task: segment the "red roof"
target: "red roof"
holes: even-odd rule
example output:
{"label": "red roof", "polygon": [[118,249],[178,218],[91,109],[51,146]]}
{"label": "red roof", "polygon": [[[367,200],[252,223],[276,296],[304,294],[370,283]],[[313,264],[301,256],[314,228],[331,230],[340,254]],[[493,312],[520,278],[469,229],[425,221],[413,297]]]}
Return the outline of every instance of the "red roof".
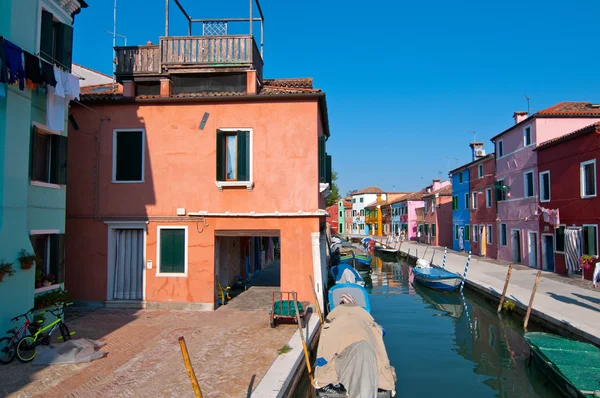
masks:
{"label": "red roof", "polygon": [[600,133],[600,121],[575,131],[556,138],[550,140],[537,145],[535,150],[541,150],[558,144],[572,139],[582,135],[593,133]]}
{"label": "red roof", "polygon": [[440,196],[452,196],[452,186],[451,184],[432,192],[428,194],[424,194],[423,197],[429,197],[433,196],[437,194]]}
{"label": "red roof", "polygon": [[373,186],[369,187],[368,187],[356,192],[352,193],[353,197],[354,195],[369,194],[382,194],[385,192],[384,191],[377,187]]}

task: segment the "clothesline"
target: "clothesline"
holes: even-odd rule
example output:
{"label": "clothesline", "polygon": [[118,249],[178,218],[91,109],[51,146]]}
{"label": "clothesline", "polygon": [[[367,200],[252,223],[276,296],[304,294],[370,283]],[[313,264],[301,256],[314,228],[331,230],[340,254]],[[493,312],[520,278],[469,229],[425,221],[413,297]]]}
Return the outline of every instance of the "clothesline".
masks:
{"label": "clothesline", "polygon": [[[69,72],[69,67],[66,66],[61,63],[57,60],[52,57],[52,55],[44,53],[44,54],[49,56],[49,58],[53,58],[54,64],[41,57],[41,55],[42,51],[40,49],[40,52],[36,54],[37,53],[31,53],[28,51],[22,46],[10,40],[3,36],[0,36],[0,40],[3,39],[6,41],[8,41],[16,46],[21,48],[21,49],[25,54],[25,52],[29,53],[38,58],[39,58],[40,61],[45,62],[53,66],[58,66],[62,68],[65,72]],[[81,76],[78,77],[82,78]]]}

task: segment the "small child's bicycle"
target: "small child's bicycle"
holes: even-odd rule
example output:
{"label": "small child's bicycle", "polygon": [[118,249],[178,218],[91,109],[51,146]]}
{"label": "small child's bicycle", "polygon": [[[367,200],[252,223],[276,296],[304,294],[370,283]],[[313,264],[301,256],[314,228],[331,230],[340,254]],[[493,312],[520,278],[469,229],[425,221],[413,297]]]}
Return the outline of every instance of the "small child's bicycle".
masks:
{"label": "small child's bicycle", "polygon": [[16,348],[20,337],[26,336],[28,332],[31,334],[35,334],[41,325],[34,320],[32,321],[29,316],[33,314],[34,309],[33,308],[28,311],[11,319],[11,321],[17,321],[21,318],[25,317],[25,322],[18,329],[14,328],[6,332],[11,336],[0,338],[0,364],[8,364],[12,362],[16,355]]}
{"label": "small child's bicycle", "polygon": [[36,352],[36,347],[41,344],[45,345],[49,345],[53,332],[58,328],[61,334],[58,338],[59,340],[68,341],[75,332],[70,332],[67,326],[63,321],[62,318],[64,314],[64,307],[74,304],[71,302],[69,303],[56,303],[56,310],[49,310],[57,319],[48,325],[38,330],[32,335],[25,336],[18,341],[16,348],[16,355],[19,360],[23,362],[30,362],[35,358]]}

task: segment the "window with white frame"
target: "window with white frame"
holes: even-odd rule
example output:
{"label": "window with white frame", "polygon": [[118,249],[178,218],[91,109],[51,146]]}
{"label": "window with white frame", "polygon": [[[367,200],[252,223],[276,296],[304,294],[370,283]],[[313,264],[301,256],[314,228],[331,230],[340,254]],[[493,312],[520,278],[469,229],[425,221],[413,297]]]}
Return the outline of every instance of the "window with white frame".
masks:
{"label": "window with white frame", "polygon": [[42,273],[42,280],[38,282],[48,281],[51,285],[56,284],[63,283],[65,270],[64,265],[64,234],[60,234],[59,231],[32,231],[30,239],[36,259],[36,270]]}
{"label": "window with white frame", "polygon": [[469,209],[470,206],[469,205],[470,200],[469,193],[465,193],[465,209]]}
{"label": "window with white frame", "polygon": [[540,196],[540,201],[543,202],[549,202],[551,198],[550,183],[550,171],[544,171],[539,174]]}
{"label": "window with white frame", "polygon": [[503,223],[501,224],[500,225],[500,245],[503,246],[507,246],[507,224]]}
{"label": "window with white frame", "polygon": [[158,263],[157,270],[159,275],[172,276],[186,276],[188,264],[188,233],[187,226],[182,227],[178,226],[158,226],[158,234],[157,255]]}
{"label": "window with white frame", "polygon": [[493,226],[491,225],[487,225],[487,235],[486,233],[487,244],[492,244],[493,241],[492,237],[493,231]]}
{"label": "window with white frame", "polygon": [[478,242],[479,228],[479,226],[477,225],[473,225],[473,242]]}
{"label": "window with white frame", "polygon": [[472,192],[472,209],[477,209],[477,192]]}
{"label": "window with white frame", "polygon": [[491,208],[492,206],[492,190],[491,188],[487,188],[486,191],[486,206],[487,208]]}
{"label": "window with white frame", "polygon": [[252,148],[251,139],[252,131],[249,129],[242,130],[234,129],[218,129],[216,133],[216,182],[252,182]]}
{"label": "window with white frame", "polygon": [[528,126],[523,129],[524,142],[524,146],[528,146],[532,144],[531,127],[532,126]]}
{"label": "window with white frame", "polygon": [[587,161],[580,163],[580,174],[581,196],[583,198],[588,198],[597,196],[596,179],[596,159]]}
{"label": "window with white frame", "polygon": [[123,129],[121,130],[114,130],[113,137],[113,182],[144,182],[144,151],[145,131],[142,129]]}
{"label": "window with white frame", "polygon": [[496,146],[497,144],[497,149],[496,151],[498,155],[498,158],[500,158],[504,156],[503,140],[498,140]]}
{"label": "window with white frame", "polygon": [[424,212],[427,213],[429,212],[429,201],[425,201],[424,204]]}
{"label": "window with white frame", "polygon": [[534,175],[533,171],[529,171],[524,173],[524,187],[525,197],[533,197],[534,195]]}
{"label": "window with white frame", "polygon": [[52,184],[63,185],[67,183],[67,137],[59,135],[52,131],[39,126],[34,126],[31,155],[31,181]]}
{"label": "window with white frame", "polygon": [[481,165],[478,165],[478,177],[479,179],[483,178],[484,174],[484,168],[483,164],[479,164]]}
{"label": "window with white frame", "polygon": [[583,254],[593,256],[598,256],[598,225],[588,225],[584,224],[582,229],[583,235]]}

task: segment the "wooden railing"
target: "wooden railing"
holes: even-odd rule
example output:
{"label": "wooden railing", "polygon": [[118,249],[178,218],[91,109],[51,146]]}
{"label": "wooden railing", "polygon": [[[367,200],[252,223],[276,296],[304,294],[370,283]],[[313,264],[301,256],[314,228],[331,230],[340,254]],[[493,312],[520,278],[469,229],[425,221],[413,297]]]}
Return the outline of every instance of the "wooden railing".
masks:
{"label": "wooden railing", "polygon": [[153,46],[138,46],[116,47],[115,48],[117,56],[117,63],[116,74],[152,73],[160,73],[160,50],[158,45]]}
{"label": "wooden railing", "polygon": [[160,38],[161,56],[162,65],[217,64],[252,64],[256,57],[260,58],[260,54],[254,50],[255,46],[254,40],[251,36],[243,35],[230,35],[226,36],[172,36]]}

